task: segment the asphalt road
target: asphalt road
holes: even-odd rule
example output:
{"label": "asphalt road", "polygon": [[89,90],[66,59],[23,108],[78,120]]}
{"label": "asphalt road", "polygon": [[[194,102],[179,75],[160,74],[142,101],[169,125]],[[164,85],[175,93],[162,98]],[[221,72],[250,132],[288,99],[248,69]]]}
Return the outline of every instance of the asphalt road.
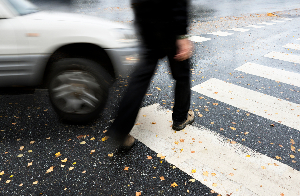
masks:
{"label": "asphalt road", "polygon": [[[167,63],[168,59],[162,59],[158,64],[157,70],[143,103],[137,123],[132,133],[139,141],[129,153],[111,151],[107,146],[107,141],[103,141],[104,133],[114,117],[120,99],[127,83],[127,80],[117,80],[110,92],[110,100],[98,119],[86,125],[69,125],[60,121],[51,107],[46,90],[22,88],[14,89],[0,89],[0,135],[0,185],[1,195],[139,195],[216,195],[299,195],[300,169],[300,122],[299,118],[300,103],[299,98],[300,87],[299,76],[300,72],[299,31],[299,2],[293,1],[271,1],[275,4],[257,4],[250,7],[245,6],[245,1],[224,1],[229,5],[237,5],[233,12],[217,4],[213,6],[201,1],[193,1],[195,10],[202,5],[207,11],[209,6],[214,7],[212,14],[204,20],[200,16],[191,18],[190,33],[195,44],[195,49],[192,61],[192,108],[196,115],[195,122],[182,132],[173,132],[170,127],[170,115],[173,103],[173,81]],[[89,14],[100,16],[104,13],[109,19],[130,24],[131,18],[130,8],[126,9],[128,0],[117,4],[113,0],[107,9],[100,13],[89,4],[84,4]],[[278,16],[267,16],[271,11]],[[69,11],[79,12],[77,8]],[[243,5],[246,9],[239,9]]]}

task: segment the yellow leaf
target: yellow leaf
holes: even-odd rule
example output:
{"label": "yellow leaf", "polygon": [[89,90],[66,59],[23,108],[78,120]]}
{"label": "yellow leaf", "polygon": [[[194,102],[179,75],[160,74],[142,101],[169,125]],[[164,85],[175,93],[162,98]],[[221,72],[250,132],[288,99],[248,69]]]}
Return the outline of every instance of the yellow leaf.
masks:
{"label": "yellow leaf", "polygon": [[10,178],[11,178],[15,175],[11,175]]}
{"label": "yellow leaf", "polygon": [[250,155],[246,155],[246,157],[250,157]]}
{"label": "yellow leaf", "polygon": [[74,169],[74,167],[70,167],[69,169],[70,171]]}
{"label": "yellow leaf", "polygon": [[128,170],[129,168],[130,167],[125,167],[124,170]]}
{"label": "yellow leaf", "polygon": [[29,153],[33,152],[31,151],[33,150],[28,150]]}
{"label": "yellow leaf", "polygon": [[12,180],[7,180],[6,183],[10,183],[11,181]]}
{"label": "yellow leaf", "polygon": [[31,144],[35,143],[35,141],[30,141],[30,145]]}
{"label": "yellow leaf", "polygon": [[34,181],[36,182],[33,182],[33,184],[38,184],[38,181]]}
{"label": "yellow leaf", "polygon": [[216,176],[216,174],[215,173],[211,173],[212,176]]}
{"label": "yellow leaf", "polygon": [[295,152],[295,147],[293,146],[291,146],[291,150]]}
{"label": "yellow leaf", "polygon": [[4,175],[4,171],[2,171],[1,173],[0,171],[0,176],[3,175]]}
{"label": "yellow leaf", "polygon": [[217,184],[215,183],[213,183],[212,186],[217,187]]}
{"label": "yellow leaf", "polygon": [[190,179],[189,181],[191,182],[195,182],[195,179]]}
{"label": "yellow leaf", "polygon": [[290,139],[290,143],[293,144],[295,144],[295,141],[292,139]]}
{"label": "yellow leaf", "polygon": [[265,166],[261,166],[262,169],[266,169],[266,167]]}
{"label": "yellow leaf", "polygon": [[102,138],[102,141],[105,141],[110,137],[106,136]]}
{"label": "yellow leaf", "polygon": [[290,155],[291,158],[295,158],[295,156],[294,155]]}
{"label": "yellow leaf", "polygon": [[82,141],[82,142],[79,143],[81,144],[86,144],[86,141]]}
{"label": "yellow leaf", "polygon": [[192,173],[196,173],[196,169],[192,169]]}
{"label": "yellow leaf", "polygon": [[21,152],[24,148],[24,146],[21,146],[19,150],[21,150]]}
{"label": "yellow leaf", "polygon": [[165,179],[162,175],[160,178],[161,180],[165,180]]}
{"label": "yellow leaf", "polygon": [[180,142],[184,142],[184,139],[180,139]]}
{"label": "yellow leaf", "polygon": [[229,127],[231,128],[230,129],[235,130],[237,129],[233,127]]}
{"label": "yellow leaf", "polygon": [[31,166],[33,162],[29,162],[31,163],[28,163],[28,167]]}
{"label": "yellow leaf", "polygon": [[208,176],[210,174],[206,171],[204,172],[203,173],[204,176]]}
{"label": "yellow leaf", "polygon": [[159,154],[158,152],[157,157],[162,157],[163,156],[160,152]]}
{"label": "yellow leaf", "polygon": [[62,160],[60,161],[62,162],[67,162],[67,158],[66,158]]}
{"label": "yellow leaf", "polygon": [[198,114],[199,117],[203,117],[203,115],[199,113]]}
{"label": "yellow leaf", "polygon": [[174,143],[178,145],[180,143],[178,141],[174,141],[176,142]]}
{"label": "yellow leaf", "polygon": [[95,150],[91,150],[91,151],[90,155],[91,154],[95,152]]}
{"label": "yellow leaf", "polygon": [[107,155],[110,157],[114,156],[113,155],[113,153]]}
{"label": "yellow leaf", "polygon": [[52,166],[45,172],[48,173],[52,172],[54,167]]}
{"label": "yellow leaf", "polygon": [[274,157],[277,159],[283,159],[281,157],[277,156]]}
{"label": "yellow leaf", "polygon": [[93,137],[89,140],[95,140],[95,138]]}
{"label": "yellow leaf", "polygon": [[238,142],[233,141],[229,142],[232,144],[236,144]]}
{"label": "yellow leaf", "polygon": [[65,167],[65,165],[61,165],[61,167]]}
{"label": "yellow leaf", "polygon": [[162,90],[158,87],[154,87],[158,90],[160,91]]}
{"label": "yellow leaf", "polygon": [[23,154],[20,154],[16,157],[23,157]]}
{"label": "yellow leaf", "polygon": [[75,165],[77,163],[75,162],[72,164]]}
{"label": "yellow leaf", "polygon": [[61,156],[62,154],[59,152],[58,152],[54,155],[57,157]]}
{"label": "yellow leaf", "polygon": [[173,187],[179,186],[174,182],[174,183],[170,185]]}

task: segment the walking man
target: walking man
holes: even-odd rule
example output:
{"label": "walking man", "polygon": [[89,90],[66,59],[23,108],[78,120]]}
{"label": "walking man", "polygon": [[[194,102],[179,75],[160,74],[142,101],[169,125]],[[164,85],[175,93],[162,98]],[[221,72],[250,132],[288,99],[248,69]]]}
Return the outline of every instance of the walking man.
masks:
{"label": "walking man", "polygon": [[190,66],[189,59],[192,55],[193,45],[187,38],[188,16],[188,0],[131,0],[135,17],[135,23],[137,30],[141,37],[143,49],[141,60],[132,75],[126,92],[121,101],[118,113],[116,119],[108,130],[107,135],[115,141],[117,141],[119,146],[125,148],[130,149],[134,144],[134,138],[129,134],[135,122],[141,103],[149,85],[159,59],[167,56],[168,58],[173,78],[176,80],[175,93],[175,103],[172,116],[173,123],[172,128],[178,131],[194,121],[194,114],[192,110],[189,110],[190,104]]}

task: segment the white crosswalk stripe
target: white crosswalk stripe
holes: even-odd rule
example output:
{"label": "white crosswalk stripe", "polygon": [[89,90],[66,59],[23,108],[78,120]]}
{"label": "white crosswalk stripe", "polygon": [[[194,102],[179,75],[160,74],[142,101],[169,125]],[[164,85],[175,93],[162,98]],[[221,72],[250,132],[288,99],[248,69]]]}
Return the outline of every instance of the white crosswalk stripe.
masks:
{"label": "white crosswalk stripe", "polygon": [[300,45],[298,44],[288,43],[290,44],[286,44],[285,46],[282,47],[298,50],[300,50]]}
{"label": "white crosswalk stripe", "polygon": [[225,138],[205,128],[198,128],[194,126],[188,126],[182,131],[175,132],[171,127],[172,122],[171,117],[172,112],[161,108],[158,103],[150,106],[142,108],[139,113],[137,120],[137,124],[133,129],[131,133],[134,137],[145,144],[151,149],[166,156],[166,160],[202,183],[222,195],[241,196],[264,195],[279,195],[282,193],[285,195],[299,195],[300,191],[298,188],[300,185],[300,172],[286,165],[266,156],[256,152],[238,143],[232,144]]}
{"label": "white crosswalk stripe", "polygon": [[277,81],[296,86],[300,87],[300,74],[292,72],[274,68],[269,67],[249,62],[245,64],[235,69],[235,70],[254,75],[273,80]]}
{"label": "white crosswalk stripe", "polygon": [[205,95],[212,98],[223,102],[252,113],[274,121],[279,122],[287,126],[291,127],[295,129],[300,130],[300,124],[297,122],[300,122],[300,105],[280,99],[258,92],[254,91],[229,83],[213,78],[203,83],[193,87],[192,90]]}
{"label": "white crosswalk stripe", "polygon": [[290,54],[279,52],[271,52],[265,55],[265,57],[267,57],[280,60],[296,63],[300,63],[300,56],[296,55]]}

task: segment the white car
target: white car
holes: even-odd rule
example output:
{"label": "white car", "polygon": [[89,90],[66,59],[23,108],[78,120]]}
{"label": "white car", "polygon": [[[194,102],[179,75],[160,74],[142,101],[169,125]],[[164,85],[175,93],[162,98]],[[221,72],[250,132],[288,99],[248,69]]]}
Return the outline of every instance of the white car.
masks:
{"label": "white car", "polygon": [[73,122],[86,122],[98,116],[102,109],[107,99],[109,86],[114,78],[121,76],[125,77],[130,69],[136,64],[138,52],[138,43],[133,29],[127,26],[98,18],[84,15],[61,13],[50,13],[38,10],[33,4],[26,0],[0,0],[0,87],[15,86],[35,86],[41,84],[47,84],[50,100],[55,110],[62,119]]}

